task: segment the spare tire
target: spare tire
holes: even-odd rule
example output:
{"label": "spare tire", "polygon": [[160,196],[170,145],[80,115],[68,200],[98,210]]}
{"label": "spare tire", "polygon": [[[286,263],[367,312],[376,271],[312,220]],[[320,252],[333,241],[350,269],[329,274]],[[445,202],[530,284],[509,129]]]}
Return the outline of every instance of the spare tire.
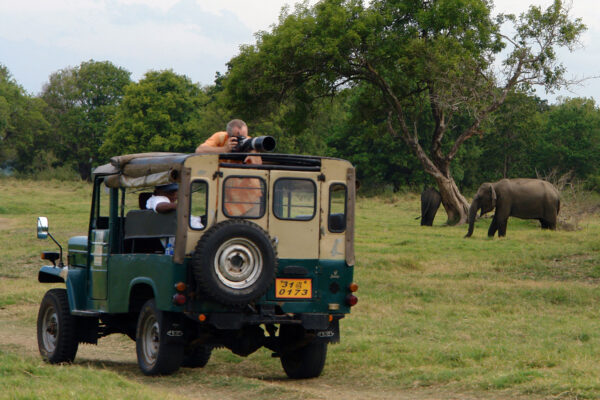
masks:
{"label": "spare tire", "polygon": [[259,226],[251,222],[243,220],[228,220],[218,224],[208,230],[199,241],[192,258],[192,264],[195,278],[199,287],[204,294],[220,303],[227,305],[245,305],[263,295],[272,284],[274,280],[277,266],[277,254],[273,243],[266,232]]}

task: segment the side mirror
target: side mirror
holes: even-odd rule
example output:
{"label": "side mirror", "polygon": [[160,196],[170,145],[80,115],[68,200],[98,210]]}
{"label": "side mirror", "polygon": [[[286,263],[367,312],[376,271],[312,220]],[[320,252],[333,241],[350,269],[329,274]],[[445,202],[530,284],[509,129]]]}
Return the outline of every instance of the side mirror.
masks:
{"label": "side mirror", "polygon": [[48,221],[47,217],[38,217],[37,224],[37,235],[38,239],[46,239],[48,236]]}

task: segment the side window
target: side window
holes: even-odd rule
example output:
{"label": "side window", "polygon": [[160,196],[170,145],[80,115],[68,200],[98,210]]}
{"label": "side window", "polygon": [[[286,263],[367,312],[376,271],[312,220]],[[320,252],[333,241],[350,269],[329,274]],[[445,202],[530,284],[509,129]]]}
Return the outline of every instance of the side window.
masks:
{"label": "side window", "polygon": [[226,216],[232,218],[261,218],[265,212],[265,193],[266,183],[260,178],[238,177],[227,177],[223,184],[223,211]]}
{"label": "side window", "polygon": [[273,210],[274,214],[278,219],[291,220],[310,220],[314,218],[316,207],[316,185],[312,180],[304,179],[283,178],[276,181],[274,185],[274,193]]}
{"label": "side window", "polygon": [[94,206],[92,224],[92,229],[108,229],[110,202],[110,190],[104,183],[103,178],[97,178],[95,182],[94,193]]}
{"label": "side window", "polygon": [[344,232],[346,228],[346,206],[347,190],[345,184],[335,183],[330,186],[329,197],[329,204],[328,227],[329,231],[336,233]]}
{"label": "side window", "polygon": [[204,181],[194,181],[191,183],[190,212],[190,217],[189,224],[192,229],[201,230],[206,226],[208,193],[208,184]]}

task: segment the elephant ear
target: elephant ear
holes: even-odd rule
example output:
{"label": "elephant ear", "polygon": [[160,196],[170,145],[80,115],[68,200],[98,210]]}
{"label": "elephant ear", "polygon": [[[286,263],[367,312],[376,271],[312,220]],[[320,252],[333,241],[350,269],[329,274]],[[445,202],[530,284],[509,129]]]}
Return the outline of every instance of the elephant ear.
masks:
{"label": "elephant ear", "polygon": [[490,193],[491,203],[492,209],[496,207],[496,200],[497,198],[496,193],[493,186],[494,185],[490,185]]}

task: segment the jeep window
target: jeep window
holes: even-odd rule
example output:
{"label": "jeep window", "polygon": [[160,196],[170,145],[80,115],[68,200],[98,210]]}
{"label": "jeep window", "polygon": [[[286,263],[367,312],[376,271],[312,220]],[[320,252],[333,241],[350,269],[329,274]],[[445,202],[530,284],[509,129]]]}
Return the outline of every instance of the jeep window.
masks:
{"label": "jeep window", "polygon": [[204,181],[193,181],[191,184],[190,215],[190,219],[189,223],[191,228],[195,230],[202,230],[206,225],[208,194],[208,184]]}
{"label": "jeep window", "polygon": [[265,191],[266,185],[263,179],[256,177],[248,177],[232,176],[225,179],[223,186],[223,211],[225,215],[230,218],[260,218],[264,215],[265,209]]}
{"label": "jeep window", "polygon": [[345,184],[335,183],[330,186],[329,197],[329,204],[328,227],[329,231],[336,233],[344,232],[346,228],[346,206],[347,190]]}
{"label": "jeep window", "polygon": [[104,185],[104,178],[97,178],[94,187],[94,208],[92,212],[92,229],[108,229],[110,200],[110,189]]}
{"label": "jeep window", "polygon": [[274,192],[273,211],[275,216],[280,219],[289,220],[299,220],[306,221],[314,218],[316,207],[316,184],[311,180],[305,179],[283,178],[277,180],[274,185]]}

